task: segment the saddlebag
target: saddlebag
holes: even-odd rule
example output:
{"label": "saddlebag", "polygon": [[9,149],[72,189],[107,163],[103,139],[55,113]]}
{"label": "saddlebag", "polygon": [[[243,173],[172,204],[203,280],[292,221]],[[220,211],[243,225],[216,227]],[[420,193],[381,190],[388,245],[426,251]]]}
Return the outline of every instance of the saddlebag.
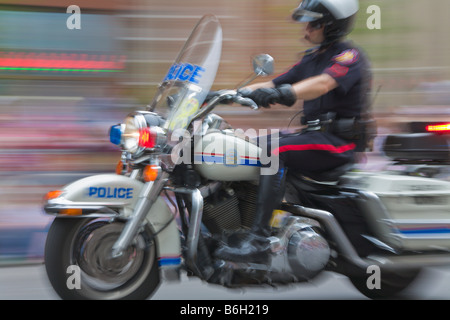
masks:
{"label": "saddlebag", "polygon": [[396,250],[417,251],[450,250],[450,182],[442,180],[390,173],[373,173],[353,172],[345,175],[343,179],[344,184],[358,189],[361,195],[361,206],[367,221],[376,237]]}

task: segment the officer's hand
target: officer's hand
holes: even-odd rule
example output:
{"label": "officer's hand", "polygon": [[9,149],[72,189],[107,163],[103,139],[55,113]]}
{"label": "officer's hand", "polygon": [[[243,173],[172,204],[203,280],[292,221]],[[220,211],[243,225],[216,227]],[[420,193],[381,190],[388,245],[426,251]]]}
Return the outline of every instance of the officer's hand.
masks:
{"label": "officer's hand", "polygon": [[270,104],[274,104],[279,103],[290,107],[296,102],[297,98],[293,90],[291,85],[285,84],[275,88],[260,88],[253,91],[249,94],[247,96],[260,106],[267,108],[269,108]]}

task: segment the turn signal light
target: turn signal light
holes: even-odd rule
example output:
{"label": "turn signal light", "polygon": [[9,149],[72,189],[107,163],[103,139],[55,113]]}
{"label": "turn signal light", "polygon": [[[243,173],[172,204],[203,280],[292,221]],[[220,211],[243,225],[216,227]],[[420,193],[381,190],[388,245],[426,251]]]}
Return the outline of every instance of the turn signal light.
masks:
{"label": "turn signal light", "polygon": [[122,175],[125,169],[125,165],[123,161],[121,160],[119,160],[115,168],[115,173],[118,175]]}
{"label": "turn signal light", "polygon": [[160,167],[156,165],[148,165],[144,168],[143,175],[143,180],[147,182],[151,181],[155,181],[157,179],[160,169]]}
{"label": "turn signal light", "polygon": [[72,216],[82,215],[82,209],[74,208],[70,208],[68,209],[64,209],[60,210],[60,214]]}
{"label": "turn signal light", "polygon": [[45,199],[45,200],[49,201],[48,200],[54,199],[59,197],[63,192],[62,190],[53,190],[55,191],[50,191],[46,194]]}

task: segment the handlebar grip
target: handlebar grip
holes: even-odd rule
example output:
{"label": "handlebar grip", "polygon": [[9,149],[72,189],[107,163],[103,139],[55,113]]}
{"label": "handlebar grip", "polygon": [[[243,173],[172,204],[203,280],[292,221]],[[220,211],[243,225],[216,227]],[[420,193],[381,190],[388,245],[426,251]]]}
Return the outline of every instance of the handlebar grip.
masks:
{"label": "handlebar grip", "polygon": [[258,110],[259,108],[258,106],[252,99],[243,97],[241,96],[235,96],[234,102],[235,102],[243,106],[247,106],[250,107],[255,110]]}
{"label": "handlebar grip", "polygon": [[259,110],[259,106],[250,98],[242,95],[241,92],[237,92],[233,90],[221,90],[219,91],[213,91],[209,92],[206,99],[205,98],[205,102],[209,102],[214,99],[218,102],[224,104],[236,103],[241,105],[250,107],[255,110]]}

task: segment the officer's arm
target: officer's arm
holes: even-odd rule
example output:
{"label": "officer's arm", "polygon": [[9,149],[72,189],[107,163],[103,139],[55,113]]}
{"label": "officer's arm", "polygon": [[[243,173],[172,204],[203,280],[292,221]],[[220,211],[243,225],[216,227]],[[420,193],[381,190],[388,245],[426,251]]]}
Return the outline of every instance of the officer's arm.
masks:
{"label": "officer's arm", "polygon": [[298,99],[305,100],[312,100],[318,98],[339,86],[335,79],[328,74],[324,73],[317,76],[314,76],[298,82],[292,85],[292,87]]}
{"label": "officer's arm", "polygon": [[273,88],[274,86],[273,82],[272,81],[268,81],[266,82],[256,83],[245,87],[246,89],[255,90],[261,88]]}

